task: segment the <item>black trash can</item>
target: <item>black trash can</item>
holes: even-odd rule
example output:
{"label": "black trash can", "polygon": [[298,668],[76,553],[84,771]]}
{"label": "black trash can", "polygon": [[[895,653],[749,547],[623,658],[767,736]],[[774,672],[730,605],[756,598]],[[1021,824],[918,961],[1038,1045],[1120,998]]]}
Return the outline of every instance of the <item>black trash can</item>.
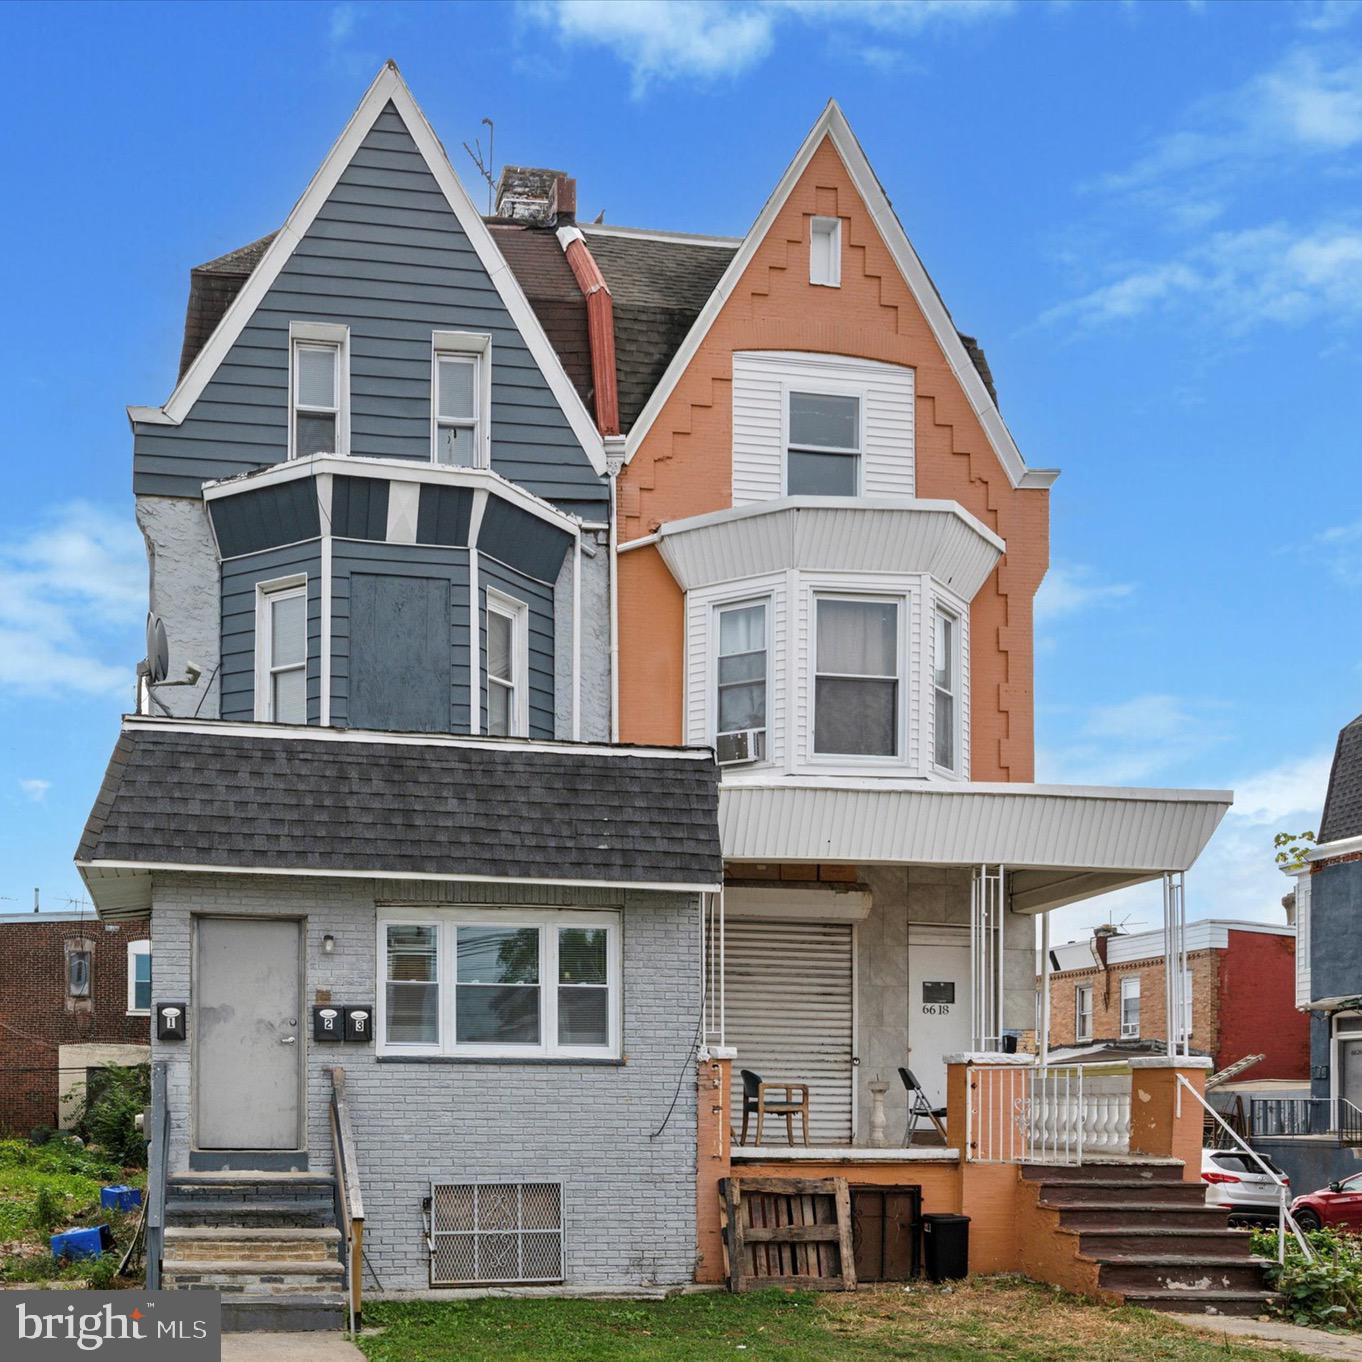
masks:
{"label": "black trash can", "polygon": [[926,1274],[931,1281],[938,1282],[966,1277],[968,1273],[968,1249],[970,1216],[950,1213],[932,1213],[922,1216],[923,1248],[923,1260]]}

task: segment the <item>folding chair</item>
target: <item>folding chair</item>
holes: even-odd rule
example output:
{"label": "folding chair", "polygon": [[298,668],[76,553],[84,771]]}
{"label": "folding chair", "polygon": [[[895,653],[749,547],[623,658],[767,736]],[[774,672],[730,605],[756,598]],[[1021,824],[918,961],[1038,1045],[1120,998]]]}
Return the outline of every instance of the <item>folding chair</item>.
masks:
{"label": "folding chair", "polygon": [[948,1109],[944,1107],[932,1107],[924,1091],[912,1071],[905,1067],[900,1067],[898,1072],[906,1091],[907,1101],[907,1121],[903,1141],[904,1147],[910,1147],[920,1119],[927,1118],[935,1128],[944,1145],[948,1143],[944,1118]]}

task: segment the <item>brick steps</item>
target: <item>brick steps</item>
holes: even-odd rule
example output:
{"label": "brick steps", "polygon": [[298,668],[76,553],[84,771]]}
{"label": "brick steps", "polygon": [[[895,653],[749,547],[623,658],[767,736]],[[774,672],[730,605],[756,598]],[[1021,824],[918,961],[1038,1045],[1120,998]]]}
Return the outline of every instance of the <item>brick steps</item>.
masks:
{"label": "brick steps", "polygon": [[341,1293],[344,1268],[337,1260],[267,1261],[257,1259],[230,1261],[167,1259],[162,1262],[163,1283],[169,1289],[214,1289],[226,1292],[249,1292],[274,1295]]}
{"label": "brick steps", "polygon": [[1063,1228],[1076,1230],[1110,1228],[1142,1229],[1185,1228],[1193,1232],[1208,1228],[1223,1229],[1227,1226],[1228,1212],[1220,1208],[1189,1205],[1165,1206],[1146,1208],[1124,1201],[1103,1201],[1061,1208],[1059,1220]]}
{"label": "brick steps", "polygon": [[[1248,1234],[1226,1234],[1223,1228],[1129,1228],[1122,1226],[1105,1226],[1078,1230],[1078,1252],[1101,1259],[1119,1255],[1161,1254],[1169,1250],[1204,1249],[1222,1258],[1245,1261],[1251,1258],[1251,1240]],[[1061,1229],[1066,1232],[1074,1231],[1061,1220]]]}
{"label": "brick steps", "polygon": [[1124,1255],[1102,1258],[1099,1274],[1099,1284],[1128,1296],[1133,1292],[1147,1289],[1220,1293],[1263,1290],[1263,1260],[1254,1258],[1245,1259],[1204,1253],[1190,1256],[1174,1255]]}
{"label": "brick steps", "polygon": [[333,1226],[289,1227],[262,1227],[218,1226],[193,1228],[169,1227],[166,1232],[166,1254],[179,1261],[220,1261],[225,1260],[308,1261],[335,1258],[340,1242],[340,1231]]}
{"label": "brick steps", "polygon": [[1226,1291],[1212,1294],[1198,1290],[1153,1290],[1125,1293],[1124,1304],[1156,1311],[1186,1314],[1203,1314],[1209,1316],[1256,1316],[1263,1313],[1276,1298],[1276,1293],[1269,1291]]}
{"label": "brick steps", "polygon": [[1127,1178],[1069,1179],[1052,1182],[1032,1179],[1041,1190],[1045,1204],[1059,1208],[1113,1203],[1146,1208],[1150,1207],[1203,1206],[1205,1202],[1205,1184],[1157,1179],[1144,1180]]}

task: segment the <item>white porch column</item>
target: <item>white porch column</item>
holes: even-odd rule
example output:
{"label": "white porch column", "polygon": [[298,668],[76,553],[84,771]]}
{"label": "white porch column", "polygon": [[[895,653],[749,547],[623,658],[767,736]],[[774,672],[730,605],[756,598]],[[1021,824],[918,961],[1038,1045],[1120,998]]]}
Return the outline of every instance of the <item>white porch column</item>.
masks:
{"label": "white porch column", "polygon": [[1041,949],[1042,963],[1038,1019],[1037,1047],[1039,1063],[1043,1066],[1048,1064],[1051,998],[1051,987],[1050,910],[1041,913]]}
{"label": "white porch column", "polygon": [[971,1044],[976,1052],[998,1052],[1002,1049],[1004,973],[1005,870],[1003,866],[980,865],[974,869],[971,890],[971,953],[972,978]]}
{"label": "white porch column", "polygon": [[1186,1011],[1185,878],[1183,872],[1168,871],[1163,876],[1164,902],[1166,1025],[1167,1051],[1170,1057],[1190,1054],[1190,1040],[1186,1023]]}

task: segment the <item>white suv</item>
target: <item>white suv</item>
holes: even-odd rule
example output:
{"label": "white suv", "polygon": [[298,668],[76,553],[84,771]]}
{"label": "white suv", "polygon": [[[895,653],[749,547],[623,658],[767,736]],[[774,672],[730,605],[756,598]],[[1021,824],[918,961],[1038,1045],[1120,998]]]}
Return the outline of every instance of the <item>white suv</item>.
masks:
{"label": "white suv", "polygon": [[[1279,1192],[1276,1184],[1255,1159],[1237,1149],[1225,1150],[1203,1149],[1201,1178],[1207,1184],[1206,1205],[1231,1209],[1231,1222],[1277,1220],[1279,1208]],[[1258,1158],[1287,1185],[1289,1202],[1289,1179],[1269,1157],[1259,1154]]]}

